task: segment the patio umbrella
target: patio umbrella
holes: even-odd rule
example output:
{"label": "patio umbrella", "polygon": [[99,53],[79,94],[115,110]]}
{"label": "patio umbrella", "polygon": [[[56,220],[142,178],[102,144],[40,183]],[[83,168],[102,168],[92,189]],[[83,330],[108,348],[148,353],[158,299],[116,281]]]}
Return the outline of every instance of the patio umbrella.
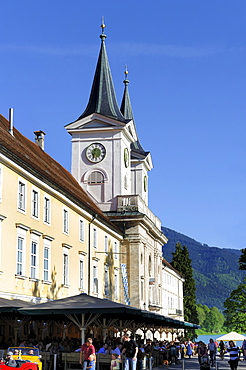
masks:
{"label": "patio umbrella", "polygon": [[231,341],[229,340],[236,341],[244,341],[242,340],[246,339],[246,336],[238,333],[236,332],[231,332],[229,333],[224,335],[218,338],[217,337],[217,341],[221,341],[219,340],[226,341]]}

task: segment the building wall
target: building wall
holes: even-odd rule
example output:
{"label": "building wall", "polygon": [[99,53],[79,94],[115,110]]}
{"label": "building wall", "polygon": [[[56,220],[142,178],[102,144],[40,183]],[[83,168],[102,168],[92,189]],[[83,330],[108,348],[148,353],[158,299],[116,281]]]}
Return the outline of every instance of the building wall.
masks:
{"label": "building wall", "polygon": [[[119,255],[113,253],[116,249],[120,250],[122,235],[109,225],[98,218],[93,219],[91,214],[81,206],[76,205],[57,189],[28,172],[4,156],[0,155],[1,184],[0,189],[0,234],[0,296],[7,298],[17,298],[29,300],[39,300],[44,301],[48,299],[61,298],[85,292],[100,297],[105,297],[105,288],[104,279],[98,278],[108,274],[109,285],[112,289],[108,294],[108,298],[115,299],[114,281],[120,267]],[[19,199],[18,191],[20,183],[24,185],[25,191],[25,205],[24,210],[19,209],[18,203]],[[45,222],[44,218],[45,210],[45,197],[50,203],[50,222]],[[34,197],[38,199],[37,203],[38,209],[36,216],[33,215]],[[90,253],[90,290],[88,286],[88,257]],[[84,237],[80,241],[80,225],[82,221],[84,226]],[[83,287],[80,286],[80,270],[83,264]],[[67,230],[64,229],[64,214],[67,214]],[[118,285],[117,294],[119,301],[120,293],[120,280],[118,276]],[[105,237],[107,237],[108,250],[105,254]],[[18,250],[22,260],[18,262]],[[89,252],[89,242],[91,247]],[[97,292],[95,288],[98,284]]]}
{"label": "building wall", "polygon": [[183,296],[183,285],[184,279],[174,270],[164,264],[163,263],[162,276],[162,299],[163,315],[169,316],[176,319],[182,320],[184,319]]}

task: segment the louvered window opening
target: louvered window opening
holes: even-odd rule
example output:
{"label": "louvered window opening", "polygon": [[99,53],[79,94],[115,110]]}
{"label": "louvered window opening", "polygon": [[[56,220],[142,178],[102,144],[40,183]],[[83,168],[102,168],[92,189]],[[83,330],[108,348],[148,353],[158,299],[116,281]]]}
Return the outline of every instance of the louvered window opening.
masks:
{"label": "louvered window opening", "polygon": [[88,178],[88,184],[103,184],[104,182],[104,178],[101,172],[97,171],[95,171],[91,173]]}

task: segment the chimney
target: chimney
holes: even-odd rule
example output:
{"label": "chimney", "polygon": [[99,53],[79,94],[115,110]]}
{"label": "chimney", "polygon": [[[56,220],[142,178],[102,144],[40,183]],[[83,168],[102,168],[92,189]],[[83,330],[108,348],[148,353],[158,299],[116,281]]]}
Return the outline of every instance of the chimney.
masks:
{"label": "chimney", "polygon": [[35,136],[35,142],[43,151],[44,149],[44,137],[45,133],[41,130],[40,131],[36,131],[34,132]]}
{"label": "chimney", "polygon": [[10,108],[9,111],[9,128],[8,132],[13,136],[13,112],[14,112],[13,108]]}

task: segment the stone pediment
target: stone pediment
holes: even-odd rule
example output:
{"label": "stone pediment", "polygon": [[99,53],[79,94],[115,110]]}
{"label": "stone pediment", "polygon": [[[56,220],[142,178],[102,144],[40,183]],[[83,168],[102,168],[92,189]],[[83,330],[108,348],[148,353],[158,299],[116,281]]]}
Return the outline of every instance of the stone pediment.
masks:
{"label": "stone pediment", "polygon": [[65,126],[66,130],[68,131],[77,130],[81,130],[103,128],[113,129],[117,128],[121,129],[125,127],[125,123],[120,122],[116,120],[97,114],[91,114],[93,115],[81,119],[71,123]]}

